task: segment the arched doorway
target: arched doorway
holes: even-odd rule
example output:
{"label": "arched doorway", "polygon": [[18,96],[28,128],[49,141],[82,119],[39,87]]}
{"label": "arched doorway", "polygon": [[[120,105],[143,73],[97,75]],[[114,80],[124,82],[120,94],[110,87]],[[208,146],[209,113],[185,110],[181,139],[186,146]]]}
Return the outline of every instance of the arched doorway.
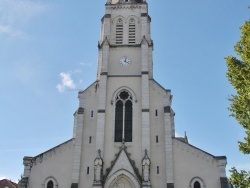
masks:
{"label": "arched doorway", "polygon": [[134,188],[134,187],[131,182],[128,178],[122,175],[123,176],[120,176],[114,179],[109,187],[110,188]]}
{"label": "arched doorway", "polygon": [[110,176],[109,177],[106,181],[105,184],[104,188],[140,188],[141,186],[139,182],[135,176],[134,176],[129,172],[125,170],[119,170],[119,171]]}

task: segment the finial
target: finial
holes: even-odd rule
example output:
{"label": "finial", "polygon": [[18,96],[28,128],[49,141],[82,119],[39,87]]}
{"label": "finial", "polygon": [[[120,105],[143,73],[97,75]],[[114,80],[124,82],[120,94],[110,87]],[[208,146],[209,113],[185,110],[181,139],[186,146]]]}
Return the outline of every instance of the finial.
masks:
{"label": "finial", "polygon": [[125,145],[125,141],[123,137],[122,142],[122,147],[121,145],[120,149],[126,150],[127,147]]}
{"label": "finial", "polygon": [[186,132],[185,130],[185,132],[184,135],[185,133],[184,138],[185,142],[188,143],[188,138]]}

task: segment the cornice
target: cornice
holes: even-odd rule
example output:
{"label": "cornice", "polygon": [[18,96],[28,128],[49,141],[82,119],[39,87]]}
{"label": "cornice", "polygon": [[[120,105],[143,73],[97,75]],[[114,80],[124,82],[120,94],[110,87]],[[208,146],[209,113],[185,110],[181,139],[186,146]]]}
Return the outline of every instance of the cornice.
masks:
{"label": "cornice", "polygon": [[127,4],[107,4],[105,5],[114,10],[117,9],[137,9],[142,7],[142,5],[146,5],[146,3],[134,4],[131,3]]}

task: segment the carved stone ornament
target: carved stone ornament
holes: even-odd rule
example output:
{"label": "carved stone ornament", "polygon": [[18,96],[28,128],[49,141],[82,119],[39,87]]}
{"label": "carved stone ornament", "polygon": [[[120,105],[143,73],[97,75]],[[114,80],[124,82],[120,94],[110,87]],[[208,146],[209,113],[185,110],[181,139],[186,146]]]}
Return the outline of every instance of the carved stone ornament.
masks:
{"label": "carved stone ornament", "polygon": [[94,161],[94,183],[101,183],[102,181],[102,177],[103,165],[103,161],[101,157],[101,150],[98,150],[98,153],[96,159]]}
{"label": "carved stone ornament", "polygon": [[142,174],[143,172],[142,177],[143,182],[148,182],[149,184],[150,180],[150,166],[151,162],[148,156],[147,151],[145,148],[145,154],[143,159],[142,160]]}

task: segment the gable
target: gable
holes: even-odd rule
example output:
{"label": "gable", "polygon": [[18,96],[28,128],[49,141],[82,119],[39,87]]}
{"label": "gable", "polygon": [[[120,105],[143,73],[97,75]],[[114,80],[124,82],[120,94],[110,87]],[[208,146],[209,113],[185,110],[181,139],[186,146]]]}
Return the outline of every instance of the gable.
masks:
{"label": "gable", "polygon": [[118,155],[115,161],[111,167],[105,179],[104,185],[105,188],[111,186],[115,183],[124,183],[133,185],[137,187],[140,186],[140,178],[137,174],[135,170],[135,168],[131,163],[129,158],[125,150],[122,149]]}

